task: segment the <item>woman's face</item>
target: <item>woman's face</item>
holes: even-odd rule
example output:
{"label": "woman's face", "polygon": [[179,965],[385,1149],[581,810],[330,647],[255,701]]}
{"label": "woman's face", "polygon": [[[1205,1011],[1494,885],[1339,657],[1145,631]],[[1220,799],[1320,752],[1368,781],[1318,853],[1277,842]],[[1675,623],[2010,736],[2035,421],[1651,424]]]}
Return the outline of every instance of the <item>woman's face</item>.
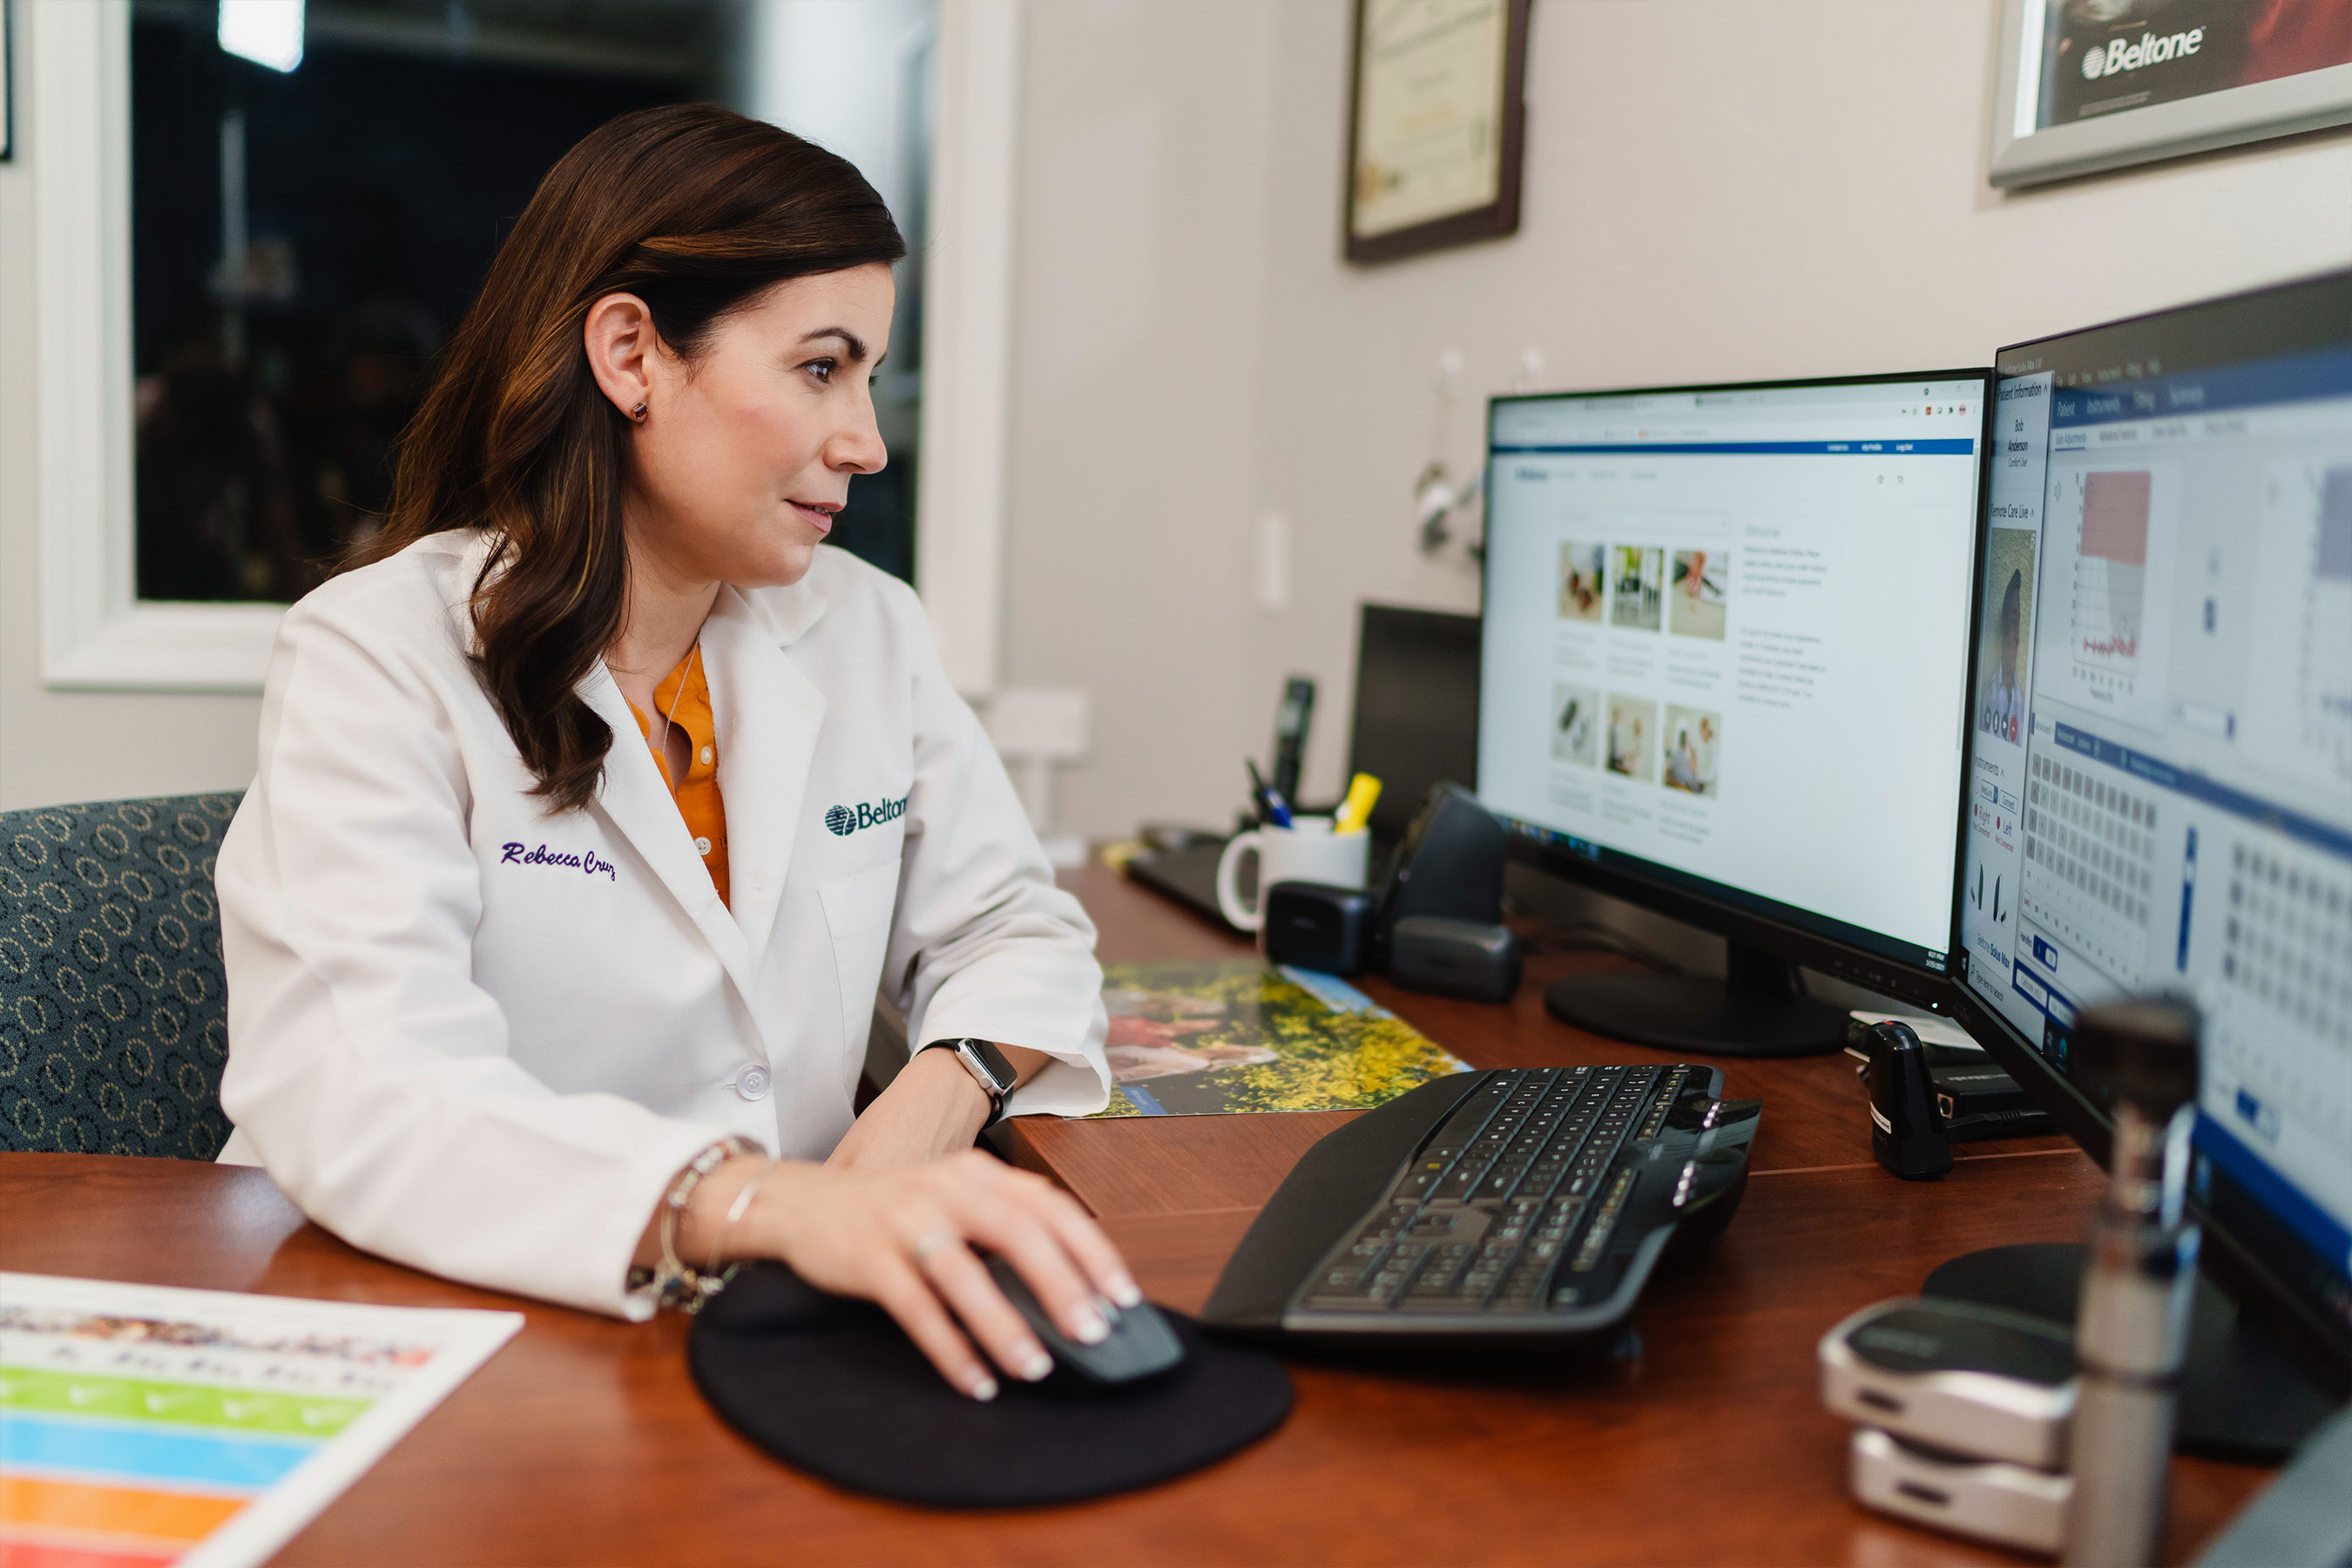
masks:
{"label": "woman's face", "polygon": [[887,266],[875,264],[783,281],[712,326],[700,356],[688,363],[657,344],[646,362],[647,417],[631,428],[627,521],[632,548],[652,557],[646,563],[680,582],[724,581],[743,587],[787,585],[803,577],[847,496],[851,477],[881,469],[887,457],[877,426],[870,387],[877,359],[887,343],[895,301],[894,279]]}

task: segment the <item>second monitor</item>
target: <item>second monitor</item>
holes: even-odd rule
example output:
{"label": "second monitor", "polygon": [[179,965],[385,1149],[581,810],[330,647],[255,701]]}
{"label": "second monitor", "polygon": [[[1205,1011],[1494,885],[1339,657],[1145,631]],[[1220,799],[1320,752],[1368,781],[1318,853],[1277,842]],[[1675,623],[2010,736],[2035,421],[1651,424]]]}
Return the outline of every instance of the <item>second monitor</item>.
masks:
{"label": "second monitor", "polygon": [[1514,853],[1550,871],[1722,932],[1730,944],[1725,982],[1637,973],[1571,976],[1546,993],[1553,1014],[1595,1032],[1676,1051],[1760,1055],[1830,1050],[1843,1040],[1843,1010],[1802,994],[1799,961],[1894,994],[1930,999],[1942,992],[1955,862],[1969,620],[1987,423],[1987,372],[1948,371],[1901,376],[1497,398],[1491,404],[1478,794],[1514,833]]}

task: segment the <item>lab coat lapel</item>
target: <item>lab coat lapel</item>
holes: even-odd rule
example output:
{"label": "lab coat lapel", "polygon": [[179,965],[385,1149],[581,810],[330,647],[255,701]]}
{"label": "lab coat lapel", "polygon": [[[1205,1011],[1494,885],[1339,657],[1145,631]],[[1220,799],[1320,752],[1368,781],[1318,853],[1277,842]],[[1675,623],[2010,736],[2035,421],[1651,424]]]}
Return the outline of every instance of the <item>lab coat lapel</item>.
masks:
{"label": "lab coat lapel", "polygon": [[719,785],[726,814],[733,917],[757,968],[768,949],[793,856],[826,707],[825,696],[785,655],[779,645],[796,637],[823,612],[823,602],[804,584],[786,593],[782,616],[772,616],[730,587],[723,589],[702,634],[718,731]]}
{"label": "lab coat lapel", "polygon": [[596,805],[630,842],[705,936],[747,1002],[754,994],[752,950],[718,895],[626,700],[601,659],[579,689],[580,695],[612,727],[613,738]]}

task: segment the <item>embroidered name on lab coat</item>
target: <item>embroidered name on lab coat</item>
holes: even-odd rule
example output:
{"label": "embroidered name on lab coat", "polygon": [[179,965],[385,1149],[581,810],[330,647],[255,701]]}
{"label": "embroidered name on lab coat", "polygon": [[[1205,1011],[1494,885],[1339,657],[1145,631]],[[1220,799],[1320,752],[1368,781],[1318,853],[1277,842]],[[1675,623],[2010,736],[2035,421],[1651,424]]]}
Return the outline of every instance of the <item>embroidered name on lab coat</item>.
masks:
{"label": "embroidered name on lab coat", "polygon": [[613,863],[603,860],[592,851],[572,853],[551,850],[543,843],[533,848],[519,842],[509,842],[503,845],[502,864],[544,865],[576,869],[587,875],[601,874],[616,883],[617,874]]}

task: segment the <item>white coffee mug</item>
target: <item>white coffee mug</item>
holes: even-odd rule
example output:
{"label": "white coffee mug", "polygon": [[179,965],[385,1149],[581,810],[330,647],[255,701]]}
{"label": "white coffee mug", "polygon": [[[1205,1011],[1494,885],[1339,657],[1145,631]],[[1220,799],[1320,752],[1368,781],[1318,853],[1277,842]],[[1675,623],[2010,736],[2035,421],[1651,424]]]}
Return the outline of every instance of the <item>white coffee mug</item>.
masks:
{"label": "white coffee mug", "polygon": [[[1217,900],[1224,918],[1235,927],[1253,933],[1260,929],[1264,891],[1279,881],[1304,881],[1359,889],[1366,884],[1370,834],[1362,831],[1337,835],[1328,817],[1297,817],[1290,827],[1266,826],[1237,834],[1226,844],[1217,871]],[[1258,904],[1244,904],[1238,894],[1238,873],[1244,855],[1258,857]]]}

